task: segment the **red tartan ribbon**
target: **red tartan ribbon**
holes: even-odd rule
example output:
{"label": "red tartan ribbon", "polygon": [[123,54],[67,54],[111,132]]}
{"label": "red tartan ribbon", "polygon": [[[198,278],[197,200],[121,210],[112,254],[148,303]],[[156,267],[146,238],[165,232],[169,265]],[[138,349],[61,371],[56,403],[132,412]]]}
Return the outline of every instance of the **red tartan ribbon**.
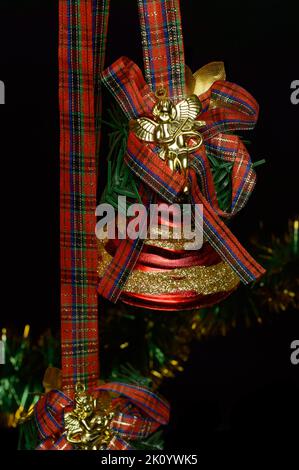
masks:
{"label": "red tartan ribbon", "polygon": [[99,74],[103,67],[105,53],[109,0],[59,0],[59,92],[60,114],[60,238],[61,268],[61,335],[63,390],[71,392],[78,381],[93,388],[97,382],[99,374],[98,319],[97,276],[97,265],[98,261],[96,241],[94,235],[97,186],[97,154],[100,136],[99,129],[99,120],[101,105]]}
{"label": "red tartan ribbon", "polygon": [[[245,284],[257,279],[264,273],[264,269],[253,259],[228,228],[222,219],[227,219],[236,214],[246,203],[254,187],[256,178],[248,151],[238,136],[226,133],[232,131],[252,129],[255,125],[258,115],[258,105],[254,98],[245,90],[238,85],[222,80],[213,83],[208,91],[199,96],[202,106],[202,112],[198,118],[206,123],[201,129],[204,141],[200,149],[190,155],[190,164],[189,179],[191,183],[191,203],[203,205],[203,214],[197,213],[197,221],[203,223],[204,236],[218,253],[234,270]],[[155,145],[141,141],[134,133],[130,131],[125,160],[132,172],[152,191],[170,203],[176,202],[186,184],[184,174],[173,173],[165,161],[160,158]],[[113,95],[128,118],[133,119],[142,116],[152,117],[152,110],[157,98],[145,81],[138,66],[123,56],[103,72],[103,82]],[[99,285],[98,292],[105,297],[113,301],[117,301],[124,285],[138,258],[141,250],[135,249],[139,241],[124,240],[110,265],[107,269]],[[233,163],[232,178],[232,199],[230,212],[223,212],[219,207],[211,169],[208,158],[209,154],[215,156],[223,161]],[[217,102],[217,107],[209,108],[211,101]]]}
{"label": "red tartan ribbon", "polygon": [[[126,441],[134,441],[144,439],[157,430],[162,425],[166,425],[169,420],[169,405],[159,397],[147,389],[137,386],[114,382],[108,383],[94,389],[93,395],[98,398],[102,392],[111,392],[120,396],[112,399],[112,408],[115,409],[115,414],[111,421],[110,426],[112,438],[107,447],[107,450],[130,450],[134,448]],[[73,450],[73,446],[67,440],[64,427],[64,413],[70,411],[74,408],[74,401],[62,392],[57,390],[53,390],[41,397],[35,407],[35,417],[41,442],[36,450]]]}
{"label": "red tartan ribbon", "polygon": [[161,87],[166,89],[169,96],[175,100],[179,100],[183,98],[185,91],[184,47],[181,21],[180,4],[180,0],[138,0],[138,5],[143,51],[144,65],[146,81],[154,92]]}

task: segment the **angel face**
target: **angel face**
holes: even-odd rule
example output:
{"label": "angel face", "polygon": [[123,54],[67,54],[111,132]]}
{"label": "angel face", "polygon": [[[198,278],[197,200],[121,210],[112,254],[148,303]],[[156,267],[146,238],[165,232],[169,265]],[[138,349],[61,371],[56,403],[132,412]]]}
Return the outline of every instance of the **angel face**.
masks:
{"label": "angel face", "polygon": [[159,119],[162,123],[166,123],[171,121],[175,119],[176,115],[176,109],[174,105],[172,104],[171,100],[170,100],[166,98],[159,100],[159,101],[155,106],[153,110],[153,115]]}
{"label": "angel face", "polygon": [[79,409],[83,411],[89,416],[92,413],[93,409],[93,401],[92,397],[85,394],[80,396],[80,395],[75,398],[76,403]]}

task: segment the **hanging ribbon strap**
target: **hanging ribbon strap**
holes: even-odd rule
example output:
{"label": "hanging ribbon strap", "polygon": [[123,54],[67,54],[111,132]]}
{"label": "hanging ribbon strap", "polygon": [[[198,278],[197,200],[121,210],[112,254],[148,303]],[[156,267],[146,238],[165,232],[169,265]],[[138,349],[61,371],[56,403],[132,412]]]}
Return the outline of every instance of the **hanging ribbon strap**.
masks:
{"label": "hanging ribbon strap", "polygon": [[96,153],[97,141],[96,132],[99,128],[97,119],[100,110],[99,89],[96,78],[103,65],[108,11],[108,0],[59,0],[59,92],[60,114],[60,182],[61,286],[61,332],[63,389],[70,394],[78,381],[88,386],[94,386],[99,376],[98,311],[96,286],[97,274],[97,251],[94,233],[95,226],[96,188]]}
{"label": "hanging ribbon strap", "polygon": [[181,100],[185,94],[185,67],[183,39],[181,22],[180,5],[180,0],[138,0],[138,5],[141,31],[145,73],[145,77],[152,90],[155,92],[162,88],[166,89],[169,97],[176,101]]}

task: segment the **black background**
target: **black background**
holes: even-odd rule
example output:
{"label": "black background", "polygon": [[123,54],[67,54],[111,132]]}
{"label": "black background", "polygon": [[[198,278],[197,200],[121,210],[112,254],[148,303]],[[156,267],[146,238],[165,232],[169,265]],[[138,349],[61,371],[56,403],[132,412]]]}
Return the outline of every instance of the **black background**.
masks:
{"label": "black background", "polygon": [[[2,267],[2,302],[0,323],[18,329],[29,321],[37,334],[47,326],[59,326],[59,155],[58,74],[57,58],[58,0],[0,1],[0,78],[6,85],[6,104],[0,108]],[[255,96],[261,107],[257,129],[248,136],[252,143],[250,148],[253,161],[265,158],[268,162],[258,169],[258,183],[251,200],[234,225],[234,231],[246,246],[249,235],[259,230],[280,233],[287,228],[288,219],[298,213],[298,107],[290,103],[291,81],[299,79],[298,60],[298,17],[295,10],[296,1],[256,1],[244,2],[233,0],[207,2],[181,0],[186,61],[193,71],[212,60],[224,60],[228,79],[243,86]],[[290,364],[290,343],[299,336],[298,312],[289,312],[271,320],[267,325],[233,333],[225,338],[217,338],[195,345],[187,368],[181,376],[165,385],[163,394],[172,402],[172,421],[167,434],[167,449],[179,449],[187,446],[200,448],[205,445],[223,442],[229,455],[236,451],[236,436],[253,450],[269,436],[276,437],[299,434],[299,368]],[[107,57],[107,66],[121,55],[126,55],[142,66],[142,56],[137,16],[136,2],[131,0],[112,0]]]}

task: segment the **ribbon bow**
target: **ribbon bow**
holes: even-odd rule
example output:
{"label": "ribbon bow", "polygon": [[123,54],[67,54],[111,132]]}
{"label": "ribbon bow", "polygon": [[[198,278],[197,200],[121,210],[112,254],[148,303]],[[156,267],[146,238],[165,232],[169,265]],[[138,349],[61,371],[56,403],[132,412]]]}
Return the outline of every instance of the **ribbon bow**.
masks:
{"label": "ribbon bow", "polygon": [[[108,429],[106,436],[105,448],[108,450],[132,450],[133,448],[127,441],[133,441],[143,439],[150,435],[158,429],[160,425],[166,425],[169,420],[169,405],[156,395],[149,390],[141,387],[114,382],[105,384],[97,388],[93,392],[93,396],[100,398],[104,392],[108,392],[118,395],[110,401],[111,418],[108,423]],[[35,407],[35,417],[41,441],[37,450],[72,450],[73,446],[67,436],[67,416],[71,414],[75,410],[76,402],[67,396],[63,392],[56,390],[52,390],[41,397]],[[79,430],[74,419],[74,433]],[[89,429],[87,423],[85,428]]]}
{"label": "ribbon bow", "polygon": [[[264,273],[264,269],[253,259],[228,228],[222,219],[228,219],[237,213],[246,203],[254,187],[256,178],[248,152],[239,137],[227,132],[254,129],[258,115],[258,104],[248,92],[236,84],[226,81],[223,64],[215,62],[202,68],[192,76],[191,72],[187,72],[189,80],[188,94],[197,94],[203,109],[197,118],[204,122],[200,130],[203,137],[203,145],[189,155],[189,170],[188,175],[191,203],[203,205],[203,212],[195,211],[195,222],[201,223],[204,231],[204,236],[223,260],[227,262],[245,284],[255,280]],[[156,144],[142,141],[131,129],[129,133],[125,163],[144,185],[169,203],[176,202],[186,186],[186,175],[182,173],[173,173],[166,162],[159,157]],[[146,116],[151,118],[153,110],[158,98],[151,90],[137,65],[126,57],[122,57],[103,72],[102,79],[104,84],[113,95],[129,120]],[[115,302],[119,297],[123,287],[138,258],[142,248],[142,240],[122,240],[111,263],[108,267],[100,283],[98,293]],[[208,156],[212,156],[224,162],[232,163],[232,192],[231,211],[225,212],[219,206],[212,173]]]}

